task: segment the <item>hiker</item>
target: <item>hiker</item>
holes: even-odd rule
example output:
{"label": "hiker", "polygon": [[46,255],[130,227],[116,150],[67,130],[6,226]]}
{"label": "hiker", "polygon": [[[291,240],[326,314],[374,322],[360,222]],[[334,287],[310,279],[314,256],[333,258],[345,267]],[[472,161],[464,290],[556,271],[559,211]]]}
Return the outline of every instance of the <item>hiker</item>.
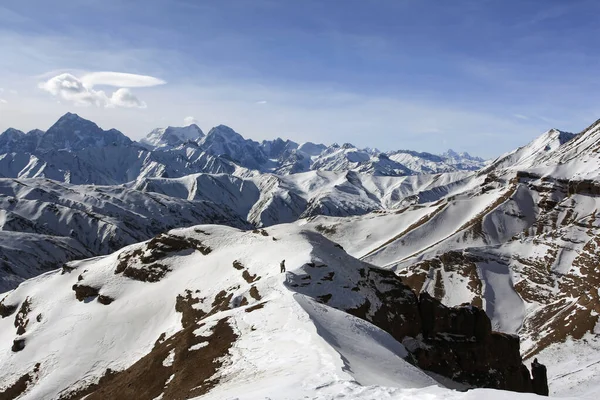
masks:
{"label": "hiker", "polygon": [[281,273],[286,272],[285,261],[286,260],[282,260],[280,264],[280,271]]}

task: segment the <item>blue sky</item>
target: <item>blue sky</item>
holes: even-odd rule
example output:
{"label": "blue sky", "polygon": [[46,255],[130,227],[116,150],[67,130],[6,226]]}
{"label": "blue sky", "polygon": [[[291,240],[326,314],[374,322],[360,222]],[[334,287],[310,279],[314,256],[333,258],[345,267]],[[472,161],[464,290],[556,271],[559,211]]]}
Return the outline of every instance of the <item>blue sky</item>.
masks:
{"label": "blue sky", "polygon": [[[424,0],[324,0],[320,1],[250,0],[193,1],[189,0],[53,0],[3,0],[0,11],[0,130],[12,126],[25,130],[37,127],[45,129],[65,111],[74,111],[106,128],[114,127],[137,139],[156,126],[182,125],[185,117],[193,117],[204,130],[223,122],[246,136],[257,140],[282,136],[298,141],[345,142],[387,150],[401,148],[442,153],[447,147],[491,158],[526,143],[550,127],[577,132],[600,117],[599,74],[600,3],[595,1],[483,0],[432,1]],[[90,74],[104,71],[144,75],[139,80],[132,75],[115,78]],[[80,86],[75,96],[70,90],[73,84]]]}

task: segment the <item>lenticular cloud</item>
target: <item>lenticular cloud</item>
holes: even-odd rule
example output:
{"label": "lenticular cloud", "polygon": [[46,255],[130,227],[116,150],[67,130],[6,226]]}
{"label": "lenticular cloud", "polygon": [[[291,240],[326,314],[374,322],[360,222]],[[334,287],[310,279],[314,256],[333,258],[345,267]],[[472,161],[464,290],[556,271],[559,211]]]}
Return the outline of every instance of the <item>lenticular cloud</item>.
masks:
{"label": "lenticular cloud", "polygon": [[155,86],[165,84],[166,82],[160,79],[150,76],[125,73],[111,72],[94,72],[84,75],[80,79],[85,86],[92,87],[98,85],[105,85],[124,88],[145,87]]}
{"label": "lenticular cloud", "polygon": [[[93,72],[85,75],[79,78],[69,73],[64,73],[53,77],[46,81],[39,84],[40,88],[59,98],[80,106],[114,107],[135,108],[146,108],[146,103],[141,100],[127,88],[138,87],[149,87],[164,84],[163,80],[150,76],[112,72]],[[94,87],[100,85],[118,87],[113,93],[109,94],[102,90],[95,90]]]}

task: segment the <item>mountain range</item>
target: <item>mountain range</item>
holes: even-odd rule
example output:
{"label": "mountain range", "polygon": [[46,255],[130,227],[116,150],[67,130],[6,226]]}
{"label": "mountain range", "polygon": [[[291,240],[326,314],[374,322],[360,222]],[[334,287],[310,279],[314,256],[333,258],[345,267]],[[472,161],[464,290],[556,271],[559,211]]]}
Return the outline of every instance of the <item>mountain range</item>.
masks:
{"label": "mountain range", "polygon": [[[405,151],[383,153],[350,145],[299,144],[279,139],[258,144],[221,125],[204,134],[198,127],[156,129],[138,144],[116,131],[106,131],[69,113],[46,132],[8,130],[0,136],[0,218],[0,293],[0,331],[1,393],[24,399],[49,398],[214,398],[306,398],[531,398],[535,395],[502,392],[508,390],[544,394],[537,361],[546,364],[550,395],[592,398],[599,396],[600,352],[600,218],[600,120],[577,134],[551,129],[524,146],[488,162],[463,154],[435,155]],[[282,259],[288,271],[279,274]]]}
{"label": "mountain range", "polygon": [[243,137],[232,129],[222,124],[213,128],[205,135],[198,126],[156,128],[139,142],[133,141],[115,129],[105,131],[92,122],[68,112],[46,131],[36,130],[25,133],[12,128],[0,134],[0,177],[15,178],[33,178],[42,177],[75,184],[115,185],[145,178],[174,178],[196,173],[223,173],[246,176],[258,173],[272,173],[286,175],[313,170],[363,172],[378,176],[397,176],[479,169],[485,163],[482,159],[452,152],[440,156],[409,151],[396,151],[385,153],[370,149],[359,149],[350,144],[325,146],[321,144],[307,143],[299,144],[289,140],[277,139],[260,143]]}

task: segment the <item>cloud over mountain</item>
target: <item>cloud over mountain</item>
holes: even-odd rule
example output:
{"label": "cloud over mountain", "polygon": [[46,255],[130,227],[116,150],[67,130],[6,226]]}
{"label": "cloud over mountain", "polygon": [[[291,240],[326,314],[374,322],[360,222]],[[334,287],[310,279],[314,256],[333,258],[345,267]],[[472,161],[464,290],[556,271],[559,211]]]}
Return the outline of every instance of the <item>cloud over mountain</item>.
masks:
{"label": "cloud over mountain", "polygon": [[194,117],[193,116],[189,116],[184,118],[184,126],[188,126],[194,124],[198,124],[198,120]]}
{"label": "cloud over mountain", "polygon": [[[112,72],[92,72],[81,77],[77,77],[70,73],[63,73],[55,76],[39,84],[39,88],[48,92],[54,96],[72,103],[78,106],[115,107],[134,108],[146,108],[146,103],[138,98],[129,88],[134,87],[148,87],[160,85],[166,82],[155,77],[135,74]],[[103,90],[95,90],[95,86],[110,86],[119,88],[113,92],[108,94]]]}

